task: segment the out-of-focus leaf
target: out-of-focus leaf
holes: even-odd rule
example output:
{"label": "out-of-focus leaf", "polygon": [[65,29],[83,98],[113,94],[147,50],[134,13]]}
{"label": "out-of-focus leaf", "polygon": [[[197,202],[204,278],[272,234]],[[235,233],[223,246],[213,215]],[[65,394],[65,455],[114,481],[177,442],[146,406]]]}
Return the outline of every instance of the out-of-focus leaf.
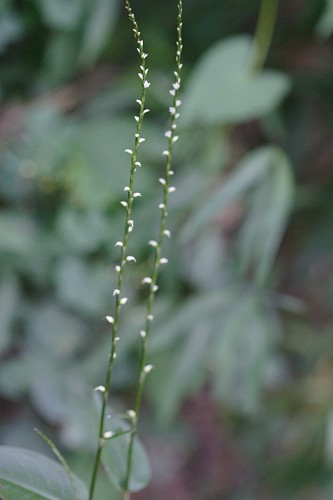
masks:
{"label": "out-of-focus leaf", "polygon": [[0,354],[8,347],[10,340],[10,331],[11,325],[16,313],[17,304],[18,300],[18,285],[15,279],[9,278],[2,282],[0,289]]}
{"label": "out-of-focus leaf", "polygon": [[261,391],[265,384],[265,379],[267,372],[268,361],[271,355],[272,342],[274,338],[274,333],[265,318],[263,310],[256,298],[248,295],[240,297],[230,310],[221,330],[212,344],[211,359],[210,365],[214,373],[212,381],[215,395],[223,400],[235,410],[251,414],[257,410],[260,400]]}
{"label": "out-of-focus leaf", "polygon": [[5,500],[39,500],[43,499],[54,500],[67,500],[74,499],[85,500],[89,497],[84,483],[73,475],[73,485],[64,469],[56,462],[39,453],[24,449],[4,446],[0,446],[0,472],[1,494]]}
{"label": "out-of-focus leaf", "polygon": [[156,385],[153,390],[155,395],[153,399],[157,400],[158,411],[158,415],[162,420],[171,420],[175,415],[183,398],[199,388],[203,381],[206,374],[205,366],[206,362],[206,357],[204,354],[211,337],[212,331],[203,324],[198,323],[188,335],[175,354],[168,353],[168,359],[164,369],[160,370],[159,362],[156,365],[156,372],[154,372],[154,382],[150,381],[150,393],[152,390],[152,384]]}
{"label": "out-of-focus leaf", "polygon": [[68,257],[61,261],[56,270],[55,278],[58,297],[65,304],[83,313],[94,314],[102,314],[106,309],[109,303],[110,297],[110,281],[105,272],[104,267],[98,268],[93,268],[86,265],[83,261],[73,257]]}
{"label": "out-of-focus leaf", "polygon": [[[93,120],[85,122],[80,128],[75,149],[70,160],[68,175],[68,182],[73,198],[81,205],[98,209],[102,209],[119,199],[124,187],[129,182],[130,160],[129,155],[124,152],[126,148],[132,148],[134,128],[132,121],[118,118],[112,122],[104,120]],[[151,185],[149,174],[146,169],[138,169],[136,177],[136,190],[143,192],[147,191]]]}
{"label": "out-of-focus leaf", "polygon": [[32,220],[21,213],[6,211],[0,211],[0,251],[25,253],[32,249],[36,235],[36,229]]}
{"label": "out-of-focus leaf", "polygon": [[211,291],[219,289],[229,282],[232,274],[232,267],[231,262],[227,258],[225,242],[214,228],[209,227],[202,231],[194,241],[187,245],[181,263],[181,271],[188,281],[196,286],[199,291],[204,290]]}
{"label": "out-of-focus leaf", "polygon": [[255,278],[258,283],[264,283],[271,269],[276,253],[284,232],[293,201],[294,185],[290,163],[283,151],[276,148],[264,148],[247,157],[248,161],[253,165],[253,158],[257,158],[258,165],[263,159],[266,163],[268,171],[249,198],[249,206],[246,211],[245,219],[240,229],[238,243],[241,268],[244,272],[251,264],[255,266]]}
{"label": "out-of-focus leaf", "polygon": [[82,343],[86,332],[86,328],[83,322],[76,317],[60,308],[56,303],[48,302],[40,302],[28,317],[27,324],[28,343],[34,348],[52,351],[52,357],[57,357],[63,359],[75,353]]}
{"label": "out-of-focus leaf", "polygon": [[50,373],[52,370],[52,376],[56,376],[57,372],[51,362],[45,355],[43,360],[39,353],[28,353],[22,358],[15,358],[1,364],[0,369],[0,391],[9,399],[16,399],[29,390],[30,387],[43,376]]}
{"label": "out-of-focus leaf", "polygon": [[0,55],[3,53],[8,45],[9,44],[16,41],[22,35],[23,31],[21,21],[19,17],[9,10],[4,11],[6,12],[0,12]]}
{"label": "out-of-focus leaf", "polygon": [[183,241],[187,241],[191,238],[209,222],[213,219],[234,200],[241,199],[245,192],[254,187],[270,169],[270,164],[269,160],[271,153],[271,149],[266,147],[258,150],[248,155],[243,159],[227,181],[211,196],[209,200],[199,207],[194,213],[183,228],[181,236]]}
{"label": "out-of-focus leaf", "polygon": [[249,58],[252,42],[250,38],[245,36],[237,36],[219,42],[207,51],[194,69],[187,85],[184,96],[184,105],[182,115],[182,122],[186,125],[197,123],[201,124],[218,125],[243,121],[263,116],[274,109],[285,96],[290,88],[290,79],[285,75],[273,70],[265,70],[259,74],[250,71],[249,64]]}
{"label": "out-of-focus leaf", "polygon": [[[127,456],[130,434],[124,434],[114,438],[106,440],[102,455],[102,461],[107,475],[114,486],[119,490],[124,490],[126,476],[127,460]],[[145,487],[150,480],[151,474],[149,460],[143,446],[140,441],[136,438],[134,443],[133,454],[132,471],[129,486],[130,491],[138,491]],[[105,429],[116,434],[130,429],[129,424],[112,414],[111,418],[106,420]]]}
{"label": "out-of-focus leaf", "polygon": [[233,286],[225,291],[202,295],[197,296],[190,299],[174,313],[167,318],[164,325],[156,329],[150,341],[150,348],[152,352],[160,350],[167,346],[170,346],[177,338],[177,337],[201,324],[209,323],[214,320],[215,316],[223,314],[223,309],[233,301],[239,292]]}
{"label": "out-of-focus leaf", "polygon": [[82,252],[89,252],[97,249],[101,243],[107,239],[109,225],[107,221],[100,212],[94,211],[76,211],[65,206],[60,212],[57,219],[57,232],[64,244],[72,250]]}
{"label": "out-of-focus leaf", "polygon": [[315,32],[320,36],[325,38],[330,36],[333,32],[333,0],[326,0],[326,5],[323,11],[315,28]]}
{"label": "out-of-focus leaf", "polygon": [[260,148],[249,154],[243,159],[227,181],[212,195],[210,199],[197,210],[189,220],[183,229],[182,236],[183,240],[187,241],[197,233],[229,205],[231,201],[243,199],[249,196],[251,209],[246,213],[239,237],[239,253],[243,269],[252,261],[256,264],[256,278],[260,283],[265,279],[273,261],[284,230],[293,200],[294,183],[290,164],[284,152],[275,147],[268,146]]}
{"label": "out-of-focus leaf", "polygon": [[76,68],[77,58],[77,43],[73,36],[73,34],[71,30],[65,31],[61,30],[50,33],[43,60],[43,70],[40,76],[40,85],[43,87],[52,88],[69,80]]}
{"label": "out-of-focus leaf", "polygon": [[61,113],[56,109],[49,105],[37,105],[28,110],[25,116],[25,126],[26,128],[22,144],[20,146],[19,153],[23,160],[32,162],[32,166],[36,173],[37,178],[43,176],[52,174],[54,176],[58,175],[59,163],[62,162],[68,153],[72,134],[72,126],[69,120],[66,121]]}
{"label": "out-of-focus leaf", "polygon": [[42,13],[45,22],[52,28],[65,29],[73,29],[77,24],[81,17],[83,8],[85,5],[85,0],[38,0],[38,6]]}
{"label": "out-of-focus leaf", "polygon": [[116,0],[95,0],[90,6],[84,31],[79,58],[81,64],[86,65],[90,65],[94,63],[99,55],[113,30],[113,27],[117,18],[119,7],[119,2]]}
{"label": "out-of-focus leaf", "polygon": [[[49,370],[44,372],[39,378],[35,380],[30,390],[30,395],[31,401],[36,411],[48,422],[59,427],[59,438],[66,448],[73,449],[91,449],[95,442],[96,437],[92,423],[91,416],[89,409],[91,403],[90,398],[91,385],[87,383],[78,366],[73,361],[72,366],[62,366],[60,375],[59,372],[59,365],[54,364]],[[79,420],[76,415],[81,415]]]}

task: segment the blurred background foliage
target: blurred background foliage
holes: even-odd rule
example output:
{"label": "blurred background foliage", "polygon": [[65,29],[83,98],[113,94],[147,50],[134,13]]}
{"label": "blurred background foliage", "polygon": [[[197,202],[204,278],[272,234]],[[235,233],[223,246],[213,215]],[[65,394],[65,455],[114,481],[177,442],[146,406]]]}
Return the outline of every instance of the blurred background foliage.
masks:
{"label": "blurred background foliage", "polygon": [[[184,78],[181,140],[175,164],[177,192],[171,203],[169,224],[174,236],[166,249],[170,264],[161,274],[151,346],[151,360],[156,367],[147,387],[141,434],[152,462],[153,479],[148,489],[133,498],[144,499],[329,499],[333,497],[333,252],[333,146],[333,86],[333,2],[329,0],[280,0],[272,44],[263,70],[249,70],[260,2],[244,0],[191,0],[184,3]],[[0,422],[1,443],[39,449],[45,447],[31,429],[41,427],[58,443],[78,473],[88,474],[93,443],[89,411],[92,388],[103,380],[110,333],[102,318],[110,311],[117,258],[114,242],[121,237],[124,213],[118,206],[128,175],[128,157],[122,152],[133,143],[135,103],[138,96],[137,59],[131,31],[121,0],[1,0],[0,9]],[[145,124],[145,138],[136,186],[143,196],[135,205],[131,250],[138,260],[124,283],[131,305],[122,319],[122,338],[113,386],[113,407],[122,410],[132,406],[138,364],[137,339],[144,315],[144,294],[138,285],[152,261],[146,242],[156,235],[160,194],[157,181],[163,165],[161,155],[174,57],[176,4],[161,0],[133,1],[149,57],[151,87],[148,100],[152,112]],[[110,498],[109,486],[100,481],[99,499]]]}

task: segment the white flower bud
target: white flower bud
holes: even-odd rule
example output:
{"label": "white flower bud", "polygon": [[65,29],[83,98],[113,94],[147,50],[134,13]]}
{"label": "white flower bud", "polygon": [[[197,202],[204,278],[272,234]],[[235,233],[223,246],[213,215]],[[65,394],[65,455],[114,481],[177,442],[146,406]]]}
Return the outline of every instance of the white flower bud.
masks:
{"label": "white flower bud", "polygon": [[98,392],[105,393],[106,389],[104,386],[101,385],[96,387],[95,386],[94,391]]}
{"label": "white flower bud", "polygon": [[146,278],[143,278],[142,282],[143,286],[145,284],[151,284],[152,282],[152,278],[150,277],[145,277]]}
{"label": "white flower bud", "polygon": [[105,431],[103,435],[104,439],[109,439],[113,437],[114,436],[114,432],[110,431]]}

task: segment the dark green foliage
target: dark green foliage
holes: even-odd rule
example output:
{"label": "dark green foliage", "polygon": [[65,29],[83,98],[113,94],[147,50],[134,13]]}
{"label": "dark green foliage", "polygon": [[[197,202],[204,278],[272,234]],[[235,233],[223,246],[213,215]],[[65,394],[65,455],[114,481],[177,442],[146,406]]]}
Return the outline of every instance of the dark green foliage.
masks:
{"label": "dark green foliage", "polygon": [[[259,2],[195,0],[184,6],[185,71],[180,145],[176,153],[175,196],[171,201],[169,224],[173,237],[167,245],[168,268],[161,272],[149,358],[156,367],[148,382],[145,403],[149,410],[142,420],[142,437],[148,442],[157,484],[172,496],[172,480],[166,486],[159,470],[175,475],[192,499],[235,498],[332,498],[332,432],[333,264],[332,260],[333,184],[331,61],[332,1],[281,2],[269,58],[262,72],[250,72],[249,64]],[[44,426],[82,477],[88,478],[95,439],[93,418],[90,413],[92,388],[103,380],[110,340],[110,328],[102,319],[110,311],[118,251],[113,244],[122,237],[124,213],[119,205],[128,176],[128,156],[122,152],[131,145],[135,124],[133,118],[138,89],[131,34],[119,1],[7,0],[0,4],[0,352],[0,438],[3,444],[45,450],[31,429]],[[112,411],[116,414],[129,408],[138,368],[138,331],[143,327],[145,291],[139,287],[152,262],[146,243],[157,235],[159,193],[156,181],[161,174],[166,102],[174,51],[174,13],[167,1],[134,3],[145,39],[151,69],[150,119],[145,122],[143,143],[135,189],[142,193],[135,206],[131,252],[138,260],[123,284],[133,308],[121,319],[122,336],[112,386]],[[215,449],[203,427],[214,424],[194,424],[192,406],[203,401],[215,424],[214,439],[225,460],[207,466],[202,439]],[[138,490],[148,479],[148,467],[140,447],[133,487]],[[105,451],[106,473],[121,488],[125,470],[116,471]],[[209,477],[208,467],[226,470],[229,480]],[[101,482],[98,499],[111,498],[108,484]],[[125,422],[114,419],[112,430],[127,429]],[[163,497],[160,490],[152,490],[144,499]],[[216,481],[211,495],[203,485]],[[169,444],[171,459],[161,451]],[[117,437],[107,445],[117,447]],[[229,478],[244,477],[243,483]]]}

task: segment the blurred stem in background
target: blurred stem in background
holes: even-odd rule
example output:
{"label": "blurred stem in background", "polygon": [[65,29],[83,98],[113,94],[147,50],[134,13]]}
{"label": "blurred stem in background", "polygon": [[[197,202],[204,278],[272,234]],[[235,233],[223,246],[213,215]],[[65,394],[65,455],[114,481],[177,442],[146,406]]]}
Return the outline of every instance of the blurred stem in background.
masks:
{"label": "blurred stem in background", "polygon": [[258,21],[256,27],[253,44],[250,56],[250,69],[255,72],[259,72],[262,68],[266,60],[272,38],[277,16],[278,6],[279,0],[262,0],[261,3]]}

